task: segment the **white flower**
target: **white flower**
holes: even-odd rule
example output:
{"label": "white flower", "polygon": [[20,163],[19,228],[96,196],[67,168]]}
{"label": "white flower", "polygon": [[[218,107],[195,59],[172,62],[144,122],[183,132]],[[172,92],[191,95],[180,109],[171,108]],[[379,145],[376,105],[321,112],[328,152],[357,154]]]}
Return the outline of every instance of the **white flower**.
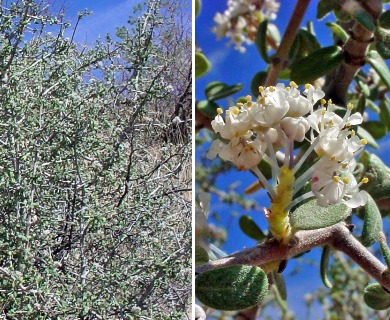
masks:
{"label": "white flower", "polygon": [[221,137],[225,139],[231,139],[242,134],[247,132],[250,127],[250,120],[248,112],[245,108],[231,107],[226,113],[226,117],[224,121],[221,115],[223,111],[221,109],[217,110],[218,114],[215,118],[211,123],[212,127],[216,133],[220,133]]}
{"label": "white flower", "polygon": [[286,117],[281,120],[280,125],[281,128],[289,139],[290,139],[301,142],[304,140],[306,132],[309,130],[310,126],[306,119],[302,117],[296,118]]}

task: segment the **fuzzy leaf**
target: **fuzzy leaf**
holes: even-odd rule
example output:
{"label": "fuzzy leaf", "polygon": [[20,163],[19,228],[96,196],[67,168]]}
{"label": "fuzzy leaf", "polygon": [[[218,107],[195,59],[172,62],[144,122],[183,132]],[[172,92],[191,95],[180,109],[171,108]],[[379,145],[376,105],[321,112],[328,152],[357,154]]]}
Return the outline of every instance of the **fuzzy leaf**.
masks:
{"label": "fuzzy leaf", "polygon": [[389,102],[387,98],[385,97],[380,103],[380,110],[379,117],[381,121],[382,124],[386,127],[386,131],[389,131],[390,129],[390,117]]}
{"label": "fuzzy leaf", "polygon": [[367,121],[362,124],[361,123],[361,127],[368,131],[374,139],[378,140],[382,138],[386,135],[387,131],[386,132],[386,127],[383,123],[376,121]]}
{"label": "fuzzy leaf", "polygon": [[204,54],[198,52],[196,53],[195,54],[195,77],[198,78],[204,75],[210,70],[211,66],[211,64]]}
{"label": "fuzzy leaf", "polygon": [[271,61],[268,55],[267,44],[267,38],[268,20],[264,20],[264,21],[260,23],[255,39],[255,44],[260,54],[260,55],[266,63],[270,63]]}
{"label": "fuzzy leaf", "polygon": [[228,85],[224,83],[216,81],[213,82],[211,82],[206,86],[205,90],[205,94],[208,100],[212,101],[224,98],[234,94],[238,92],[244,87],[240,84],[232,85]]}
{"label": "fuzzy leaf", "polygon": [[366,304],[371,308],[377,310],[384,310],[389,308],[390,306],[390,294],[389,294],[385,291],[383,289],[380,284],[376,283],[372,284],[370,284],[364,289],[364,293],[363,297]]}
{"label": "fuzzy leaf", "polygon": [[367,55],[367,60],[368,62],[373,68],[390,91],[390,73],[389,69],[384,61],[380,55],[377,51],[371,50]]}
{"label": "fuzzy leaf", "polygon": [[320,77],[325,75],[329,73],[334,69],[340,65],[344,58],[342,50],[337,46],[330,46],[322,48],[311,53],[306,57],[299,60],[295,62],[291,65],[291,80],[293,80],[298,84],[302,84],[314,81]]}
{"label": "fuzzy leaf", "polygon": [[378,22],[380,27],[384,28],[385,29],[390,29],[390,10],[386,10],[388,11],[383,12],[379,18],[379,20]]}
{"label": "fuzzy leaf", "polygon": [[202,5],[202,1],[200,0],[195,0],[195,16],[196,18],[199,14],[201,10]]}
{"label": "fuzzy leaf", "polygon": [[356,22],[360,24],[362,26],[369,31],[374,32],[376,28],[376,25],[372,15],[362,8],[359,9],[351,12],[352,17],[354,18]]}
{"label": "fuzzy leaf", "polygon": [[327,26],[330,28],[334,35],[338,37],[344,42],[345,42],[348,40],[349,36],[348,34],[339,24],[331,22],[327,22],[326,25]]}
{"label": "fuzzy leaf", "polygon": [[318,2],[317,9],[317,19],[319,19],[319,20],[323,18],[327,15],[337,7],[336,1],[330,0],[332,1],[326,0],[321,0]]}
{"label": "fuzzy leaf", "polygon": [[260,242],[261,241],[265,238],[265,235],[255,222],[253,220],[250,216],[246,215],[244,215],[240,217],[239,221],[239,225],[241,229],[247,236]]}
{"label": "fuzzy leaf", "polygon": [[329,259],[331,250],[330,246],[326,245],[325,245],[322,251],[320,266],[320,268],[321,278],[324,285],[328,288],[332,288],[332,284],[329,280],[328,275],[328,271]]}
{"label": "fuzzy leaf", "polygon": [[361,242],[364,246],[368,247],[373,245],[379,238],[379,234],[382,230],[382,218],[379,210],[373,198],[368,194],[368,200],[364,207],[365,212],[364,217],[364,222],[362,234],[361,238]]}
{"label": "fuzzy leaf", "polygon": [[368,183],[362,185],[361,188],[367,191],[372,197],[375,200],[386,198],[390,197],[390,170],[382,161],[379,157],[366,151],[364,151],[360,157],[359,162],[363,164],[365,169],[363,176],[369,179]]}
{"label": "fuzzy leaf", "polygon": [[379,237],[379,239],[380,249],[385,262],[388,268],[390,268],[390,249],[388,245],[387,246],[386,238],[383,232],[380,232]]}
{"label": "fuzzy leaf", "polygon": [[384,59],[390,59],[390,30],[387,30],[383,28],[378,27],[375,32],[375,47],[377,51],[381,56]]}
{"label": "fuzzy leaf", "polygon": [[197,107],[198,110],[204,115],[209,118],[214,118],[217,114],[216,110],[220,107],[218,104],[212,101],[205,100],[201,100],[203,101],[198,102]]}
{"label": "fuzzy leaf", "polygon": [[295,211],[291,213],[290,218],[291,225],[293,229],[298,230],[311,230],[318,229],[326,227],[331,226],[343,220],[348,217],[351,213],[351,208],[342,203],[328,206],[329,207],[321,207],[316,204],[317,200],[313,199],[298,207]]}
{"label": "fuzzy leaf", "polygon": [[368,143],[368,145],[376,149],[380,148],[376,141],[368,131],[361,126],[358,126],[357,128],[357,132],[356,132],[359,137],[363,139],[366,139]]}
{"label": "fuzzy leaf", "polygon": [[214,309],[221,310],[242,310],[256,305],[260,303],[268,293],[268,282],[266,274],[261,268],[252,266],[237,265],[208,271],[198,275],[195,281],[196,296],[203,304]]}
{"label": "fuzzy leaf", "polygon": [[259,86],[264,85],[267,76],[267,72],[262,71],[257,73],[256,73],[251,82],[251,92],[256,98],[259,94]]}
{"label": "fuzzy leaf", "polygon": [[204,248],[199,245],[195,245],[195,262],[196,266],[204,264],[209,262],[209,257],[207,252]]}
{"label": "fuzzy leaf", "polygon": [[284,277],[282,273],[274,272],[272,273],[273,277],[274,283],[279,293],[282,300],[285,301],[287,300],[287,291],[285,282]]}

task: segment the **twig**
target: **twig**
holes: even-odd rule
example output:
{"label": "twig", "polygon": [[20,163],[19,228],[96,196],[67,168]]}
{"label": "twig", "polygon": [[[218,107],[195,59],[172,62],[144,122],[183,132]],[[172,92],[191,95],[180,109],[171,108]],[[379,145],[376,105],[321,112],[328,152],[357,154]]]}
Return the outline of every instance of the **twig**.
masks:
{"label": "twig", "polygon": [[275,85],[278,78],[279,74],[284,68],[287,61],[289,51],[295,39],[296,35],[298,31],[303,17],[310,1],[308,0],[298,0],[295,7],[288,24],[278,49],[272,59],[271,67],[269,71],[265,82],[265,86],[270,86]]}

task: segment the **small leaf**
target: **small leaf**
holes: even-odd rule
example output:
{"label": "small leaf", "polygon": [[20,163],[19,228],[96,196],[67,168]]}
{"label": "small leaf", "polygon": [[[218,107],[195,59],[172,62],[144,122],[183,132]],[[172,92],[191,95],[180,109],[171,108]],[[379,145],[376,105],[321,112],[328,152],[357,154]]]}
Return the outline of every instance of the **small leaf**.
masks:
{"label": "small leaf", "polygon": [[255,43],[260,55],[266,63],[270,63],[271,61],[269,57],[268,58],[267,42],[267,38],[268,20],[263,20],[265,21],[261,22],[258,28],[257,33],[255,39]]}
{"label": "small leaf", "polygon": [[390,268],[390,249],[388,245],[387,244],[386,237],[383,232],[380,232],[379,237],[379,239],[380,249],[385,262],[388,268]]}
{"label": "small leaf", "polygon": [[390,59],[390,30],[388,30],[378,27],[375,32],[375,47],[377,51],[383,59]]}
{"label": "small leaf", "polygon": [[390,10],[386,10],[388,11],[383,12],[379,18],[378,25],[379,23],[379,26],[385,29],[390,29]]}
{"label": "small leaf", "polygon": [[259,94],[259,86],[264,85],[267,76],[267,72],[262,71],[257,73],[256,73],[251,82],[251,92],[256,98]]}
{"label": "small leaf", "polygon": [[204,54],[198,52],[196,53],[195,54],[195,77],[198,78],[204,75],[210,70],[211,66],[211,64]]}
{"label": "small leaf", "polygon": [[361,237],[361,243],[367,247],[371,246],[378,240],[379,234],[382,230],[382,218],[379,210],[373,198],[368,194],[368,200],[364,207],[365,212],[363,229]]}
{"label": "small leaf", "polygon": [[376,28],[376,25],[372,15],[362,8],[360,8],[351,12],[350,12],[352,16],[355,20],[358,23],[362,26],[369,31],[374,32]]}
{"label": "small leaf", "polygon": [[326,25],[327,26],[332,30],[333,34],[341,39],[344,43],[348,40],[349,36],[348,34],[339,24],[331,22],[327,22]]}
{"label": "small leaf", "polygon": [[232,85],[228,85],[224,83],[216,81],[212,82],[211,82],[206,86],[205,90],[205,94],[207,98],[209,101],[213,101],[227,97],[242,90],[243,86],[240,84]]}
{"label": "small leaf", "polygon": [[287,300],[287,291],[285,282],[284,277],[282,273],[274,272],[272,274],[274,282],[275,285],[279,293],[282,300],[285,301]]}
{"label": "small leaf", "polygon": [[204,248],[199,245],[195,245],[195,262],[196,266],[204,264],[209,262],[209,257],[207,252]]}
{"label": "small leaf", "polygon": [[385,97],[380,103],[380,110],[379,117],[381,121],[381,122],[386,128],[388,132],[390,129],[390,117],[389,102],[387,98]]}
{"label": "small leaf", "polygon": [[329,281],[328,276],[328,271],[329,259],[331,250],[330,246],[326,245],[325,245],[323,249],[321,257],[320,268],[321,278],[324,285],[328,288],[332,288],[332,283]]}
{"label": "small leaf", "polygon": [[356,132],[359,137],[363,139],[366,139],[368,143],[368,145],[376,149],[380,148],[376,141],[369,132],[362,127],[363,126],[358,126]]}
{"label": "small leaf", "polygon": [[379,157],[366,151],[364,151],[358,161],[364,165],[365,169],[363,176],[369,179],[368,183],[362,185],[361,188],[365,190],[376,200],[390,197],[390,170],[383,162]]}
{"label": "small leaf", "polygon": [[344,55],[341,49],[337,46],[331,46],[322,48],[311,53],[306,57],[295,62],[291,66],[291,80],[294,80],[298,84],[302,84],[314,81],[320,77],[325,75],[329,73],[341,64],[344,58]]}
{"label": "small leaf", "polygon": [[212,101],[204,100],[197,102],[197,109],[204,115],[209,118],[214,118],[217,114],[216,110],[220,107],[218,104]]}
{"label": "small leaf", "polygon": [[202,5],[202,1],[200,0],[195,0],[195,16],[196,18],[199,14],[201,10]]}
{"label": "small leaf", "polygon": [[268,282],[266,274],[261,268],[252,266],[236,265],[207,271],[199,275],[195,280],[196,296],[202,303],[211,308],[219,310],[242,310],[257,305],[264,299],[268,292]]}
{"label": "small leaf", "polygon": [[362,122],[361,127],[362,127],[369,132],[374,139],[378,140],[382,138],[386,135],[387,131],[386,132],[386,127],[383,123],[376,121],[367,121],[363,123]]}
{"label": "small leaf", "polygon": [[319,19],[319,20],[323,18],[331,12],[337,7],[336,1],[322,0],[321,0],[318,2],[317,9],[317,19]]}
{"label": "small leaf", "polygon": [[356,75],[355,80],[363,93],[364,93],[365,96],[368,97],[370,96],[370,90],[367,84],[360,80]]}
{"label": "small leaf", "polygon": [[331,226],[343,220],[348,217],[351,213],[351,209],[346,205],[342,203],[333,205],[329,205],[328,207],[321,207],[316,204],[317,200],[313,199],[298,207],[295,211],[291,213],[290,218],[291,225],[293,229],[300,230],[311,230],[318,229],[326,227]]}
{"label": "small leaf", "polygon": [[366,304],[371,308],[377,310],[384,310],[389,308],[390,306],[390,294],[389,294],[384,290],[383,289],[380,284],[376,283],[372,284],[370,284],[364,289],[364,293],[363,297]]}
{"label": "small leaf", "polygon": [[366,105],[366,97],[362,92],[359,97],[358,104],[357,102],[356,112],[358,112],[362,114],[364,113]]}
{"label": "small leaf", "polygon": [[255,222],[253,220],[250,216],[246,215],[242,215],[239,220],[239,224],[241,229],[247,236],[260,242],[261,241],[265,239],[265,235]]}
{"label": "small leaf", "polygon": [[390,72],[386,64],[377,51],[371,50],[367,55],[367,60],[368,62],[373,68],[390,91]]}

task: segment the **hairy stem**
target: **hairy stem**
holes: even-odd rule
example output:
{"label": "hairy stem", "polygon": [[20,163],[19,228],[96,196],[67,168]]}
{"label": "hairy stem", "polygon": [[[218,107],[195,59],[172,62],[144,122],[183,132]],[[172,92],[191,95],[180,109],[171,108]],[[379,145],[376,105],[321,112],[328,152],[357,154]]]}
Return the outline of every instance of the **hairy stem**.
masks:
{"label": "hairy stem", "polygon": [[298,0],[295,7],[289,22],[287,26],[281,42],[278,49],[272,59],[271,67],[269,71],[265,82],[265,86],[270,86],[275,85],[278,78],[279,74],[285,67],[285,65],[288,59],[288,54],[291,47],[294,41],[302,20],[310,1],[308,0]]}
{"label": "hairy stem", "polygon": [[317,230],[299,231],[293,237],[288,245],[281,244],[276,241],[268,241],[254,247],[246,249],[226,257],[200,266],[196,268],[196,275],[209,270],[234,265],[244,264],[245,265],[261,266],[269,262],[292,258],[298,254],[311,250],[313,248],[324,245],[328,245],[348,256],[380,284],[388,290],[390,290],[390,280],[386,275],[387,267],[381,263],[378,259],[353,236],[349,228],[344,222],[325,228]]}

